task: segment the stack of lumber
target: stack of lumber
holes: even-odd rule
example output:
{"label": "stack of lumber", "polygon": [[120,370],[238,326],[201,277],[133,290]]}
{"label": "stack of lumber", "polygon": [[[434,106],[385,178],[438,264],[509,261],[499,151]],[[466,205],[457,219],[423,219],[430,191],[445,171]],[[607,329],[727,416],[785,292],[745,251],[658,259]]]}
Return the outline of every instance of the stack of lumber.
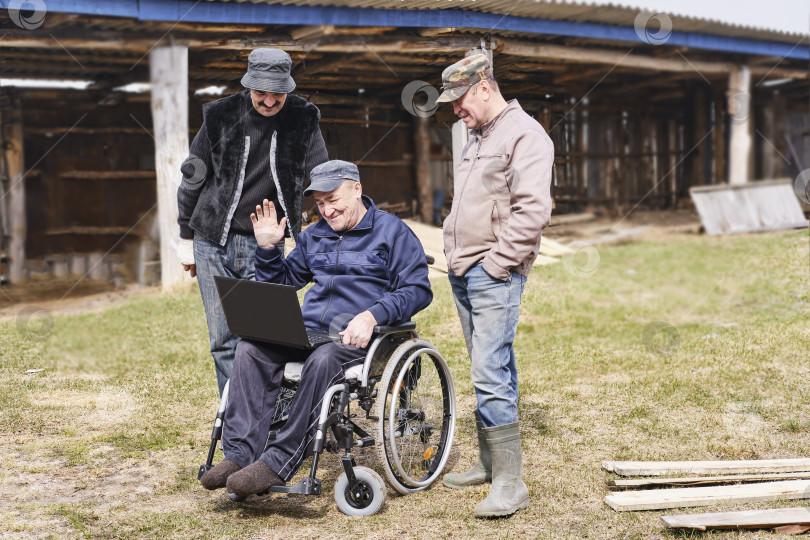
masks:
{"label": "stack of lumber", "polygon": [[[704,506],[725,503],[743,503],[810,498],[810,458],[763,460],[654,462],[606,461],[602,463],[603,468],[620,476],[654,476],[655,478],[615,479],[608,481],[608,487],[614,492],[605,497],[605,503],[616,511],[631,511]],[[783,532],[803,532],[810,529],[810,508],[781,508],[781,509],[670,516],[660,518],[666,528],[704,530],[708,529],[763,528],[776,528]]]}
{"label": "stack of lumber", "polygon": [[434,258],[434,263],[429,266],[429,276],[431,279],[442,276],[446,279],[447,269],[447,263],[444,252],[442,229],[431,225],[407,219],[403,220],[414,233],[420,241],[426,254]]}

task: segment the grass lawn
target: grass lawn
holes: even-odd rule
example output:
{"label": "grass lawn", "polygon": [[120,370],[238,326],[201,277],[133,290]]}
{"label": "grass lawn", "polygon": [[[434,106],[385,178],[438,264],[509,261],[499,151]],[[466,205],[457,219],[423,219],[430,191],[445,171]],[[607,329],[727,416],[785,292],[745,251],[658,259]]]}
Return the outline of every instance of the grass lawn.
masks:
{"label": "grass lawn", "polygon": [[[671,235],[652,241],[598,249],[598,259],[568,261],[589,271],[572,272],[570,263],[535,268],[524,293],[516,350],[520,375],[524,476],[531,493],[531,506],[507,520],[475,520],[471,508],[487,493],[484,488],[458,492],[437,485],[425,492],[403,497],[390,492],[382,512],[369,518],[349,518],[338,511],[333,500],[333,484],[340,472],[336,458],[329,453],[320,470],[325,492],[320,497],[270,496],[233,504],[223,492],[205,492],[196,481],[197,467],[204,462],[218,397],[201,302],[197,289],[167,294],[150,293],[103,313],[49,318],[41,312],[0,324],[0,424],[0,538],[209,538],[213,539],[347,537],[404,538],[656,538],[679,537],[661,529],[659,515],[687,510],[616,513],[603,503],[609,474],[600,468],[602,459],[683,460],[810,457],[810,300],[807,231],[726,237]],[[465,351],[449,287],[439,279],[433,304],[416,318],[422,336],[435,343],[450,364],[456,382],[459,416],[451,467],[462,471],[474,461],[472,408],[474,400]],[[795,502],[719,506],[695,511],[746,509],[801,505]],[[769,532],[704,533],[701,538],[760,538]],[[358,460],[378,468],[373,451]]]}

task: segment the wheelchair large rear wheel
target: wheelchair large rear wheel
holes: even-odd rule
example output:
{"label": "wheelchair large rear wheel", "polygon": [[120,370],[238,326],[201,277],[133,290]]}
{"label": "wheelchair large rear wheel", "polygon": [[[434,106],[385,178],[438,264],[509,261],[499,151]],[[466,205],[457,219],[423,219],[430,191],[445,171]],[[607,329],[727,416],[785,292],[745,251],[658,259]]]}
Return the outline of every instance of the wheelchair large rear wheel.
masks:
{"label": "wheelchair large rear wheel", "polygon": [[375,409],[377,419],[377,449],[386,478],[397,492],[405,494],[426,489],[437,479],[443,470],[450,453],[455,425],[455,398],[453,382],[445,360],[429,342],[419,339],[411,339],[401,344],[394,352],[388,362],[379,383]]}

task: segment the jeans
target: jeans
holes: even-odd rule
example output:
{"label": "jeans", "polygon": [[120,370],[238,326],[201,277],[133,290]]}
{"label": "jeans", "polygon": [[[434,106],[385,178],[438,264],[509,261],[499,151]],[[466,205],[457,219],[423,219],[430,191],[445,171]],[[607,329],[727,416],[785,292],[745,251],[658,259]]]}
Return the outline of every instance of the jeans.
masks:
{"label": "jeans", "polygon": [[[254,280],[255,272],[254,267],[256,243],[255,236],[230,232],[225,247],[210,241],[199,235],[194,236],[194,252],[197,276],[205,311],[209,334],[210,350],[214,360],[218,387],[220,395],[230,377],[238,338],[231,333],[226,322],[214,280],[214,276],[224,276],[243,279]],[[278,246],[283,250],[283,240]]]}
{"label": "jeans", "polygon": [[526,277],[513,270],[505,281],[492,278],[479,263],[461,277],[448,273],[471,363],[471,376],[478,402],[478,411],[484,427],[491,427],[518,422],[518,379],[513,344],[517,329],[520,303]]}

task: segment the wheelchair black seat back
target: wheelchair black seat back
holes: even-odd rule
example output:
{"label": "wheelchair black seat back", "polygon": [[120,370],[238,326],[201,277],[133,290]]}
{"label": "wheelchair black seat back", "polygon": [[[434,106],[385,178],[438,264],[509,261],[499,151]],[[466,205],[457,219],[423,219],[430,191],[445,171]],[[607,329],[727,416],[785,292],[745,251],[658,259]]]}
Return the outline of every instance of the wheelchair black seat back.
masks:
{"label": "wheelchair black seat back", "polygon": [[[381,476],[371,468],[356,465],[351,450],[356,447],[374,447],[386,480],[398,493],[407,494],[426,489],[438,479],[449,457],[455,429],[455,396],[452,378],[445,360],[432,344],[418,337],[413,322],[395,327],[376,327],[363,364],[347,370],[345,382],[329,387],[324,398],[315,439],[311,446],[312,462],[309,475],[293,486],[273,486],[270,491],[275,492],[317,495],[321,493],[321,482],[316,476],[320,455],[325,451],[342,454],[341,463],[344,470],[336,482],[334,496],[339,509],[348,515],[369,516],[380,510],[386,495],[386,485]],[[285,378],[277,403],[268,439],[272,439],[286,421],[290,402],[300,377],[302,364],[289,363],[285,369]],[[222,433],[222,422],[229,392],[226,385],[214,425],[207,461],[200,468],[198,478],[212,467],[215,450]],[[356,416],[350,412],[350,402],[356,402],[373,427],[368,431],[353,421]]]}

